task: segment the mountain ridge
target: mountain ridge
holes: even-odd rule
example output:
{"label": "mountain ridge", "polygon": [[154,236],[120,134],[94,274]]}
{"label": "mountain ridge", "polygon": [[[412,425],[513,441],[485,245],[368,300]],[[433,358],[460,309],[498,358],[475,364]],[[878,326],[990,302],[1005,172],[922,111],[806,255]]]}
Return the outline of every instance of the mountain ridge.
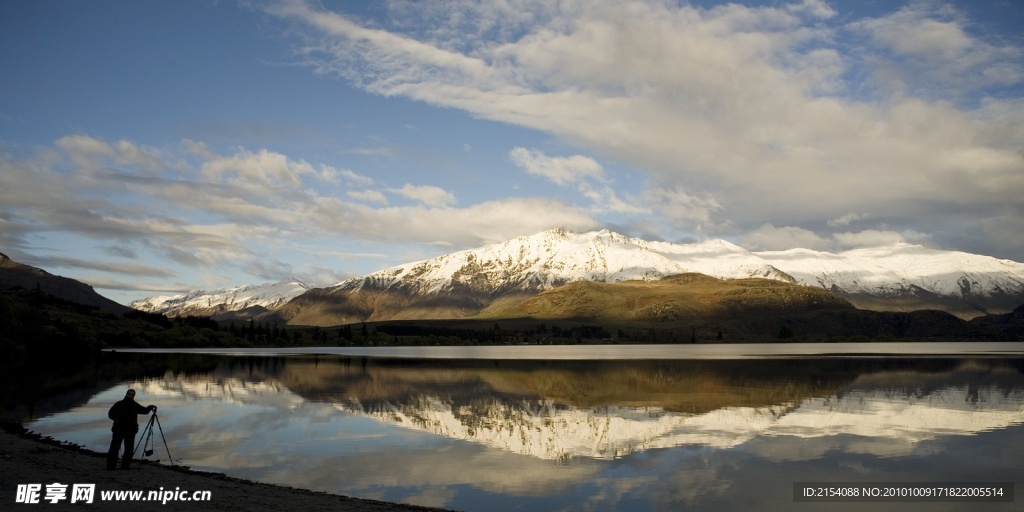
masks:
{"label": "mountain ridge", "polygon": [[[763,262],[744,249],[723,240],[713,240],[686,245],[647,241],[628,237],[606,230],[577,234],[559,228],[498,243],[395,266],[366,275],[346,280],[326,288],[356,290],[370,286],[386,289],[405,284],[420,289],[425,286],[430,293],[438,293],[459,283],[495,291],[544,289],[578,280],[613,282],[638,279],[650,280],[681,273],[700,273],[720,278],[765,277],[792,282],[791,277]],[[486,283],[480,282],[481,275],[488,277]],[[729,260],[729,264],[720,263],[723,258]]]}
{"label": "mountain ridge", "polygon": [[725,240],[715,239],[685,244],[632,238],[607,230],[576,233],[561,229],[552,230],[391,267],[319,288],[312,288],[260,314],[288,322],[319,324],[317,316],[333,318],[332,322],[352,322],[398,318],[459,318],[482,312],[497,301],[514,302],[575,281],[610,282],[658,280],[671,275],[698,273],[721,279],[762,278],[828,290],[862,309],[906,312],[927,309],[946,311],[963,319],[1010,312],[1024,301],[1024,263],[953,251],[945,251],[904,243],[832,253],[803,249],[752,252]]}
{"label": "mountain ridge", "polygon": [[860,308],[887,311],[911,311],[923,309],[940,309],[968,319],[988,314],[1007,313],[1019,305],[1024,294],[1024,263],[956,251],[943,251],[901,242],[887,246],[855,249],[835,253],[798,249],[754,253],[786,271],[802,284],[822,287],[836,292]]}
{"label": "mountain ridge", "polygon": [[166,296],[156,296],[132,302],[129,307],[151,313],[157,313],[172,316],[208,316],[218,320],[245,319],[268,312],[281,306],[293,298],[310,289],[298,279],[290,278],[276,282],[257,285],[246,285],[209,291],[201,290],[194,290],[185,294]]}

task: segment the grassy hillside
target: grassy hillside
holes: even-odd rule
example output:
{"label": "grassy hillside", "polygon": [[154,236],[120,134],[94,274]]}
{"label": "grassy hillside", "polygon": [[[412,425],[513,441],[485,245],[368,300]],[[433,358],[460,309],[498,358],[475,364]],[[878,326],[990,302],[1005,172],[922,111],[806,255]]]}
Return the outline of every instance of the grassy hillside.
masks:
{"label": "grassy hillside", "polygon": [[576,282],[550,290],[511,306],[486,312],[487,316],[507,317],[524,316],[549,319],[568,318],[599,318],[614,322],[673,322],[720,318],[738,314],[757,315],[772,315],[828,309],[854,309],[848,302],[824,290],[767,279],[722,280],[700,274],[682,274],[655,281],[628,281],[616,283]]}

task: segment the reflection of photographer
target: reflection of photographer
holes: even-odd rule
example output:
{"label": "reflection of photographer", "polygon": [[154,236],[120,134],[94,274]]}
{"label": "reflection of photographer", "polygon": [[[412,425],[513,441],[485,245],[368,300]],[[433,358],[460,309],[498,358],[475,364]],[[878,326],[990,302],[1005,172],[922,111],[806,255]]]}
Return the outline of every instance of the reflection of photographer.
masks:
{"label": "reflection of photographer", "polygon": [[114,421],[112,428],[112,439],[107,459],[107,469],[115,469],[119,448],[123,443],[124,449],[121,465],[121,469],[128,469],[133,455],[135,435],[138,431],[137,415],[148,414],[157,410],[156,405],[142,406],[135,401],[135,393],[134,389],[128,389],[124,399],[115,403],[108,412],[108,417]]}

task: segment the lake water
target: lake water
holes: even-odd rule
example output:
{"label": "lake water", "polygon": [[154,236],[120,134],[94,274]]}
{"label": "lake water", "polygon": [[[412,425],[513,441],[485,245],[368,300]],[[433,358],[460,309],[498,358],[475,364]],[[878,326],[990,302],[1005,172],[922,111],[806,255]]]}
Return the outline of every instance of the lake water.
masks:
{"label": "lake water", "polygon": [[525,510],[1020,510],[1020,503],[794,503],[793,487],[796,482],[1013,482],[1019,493],[1024,480],[1024,348],[1019,344],[918,344],[826,344],[661,346],[358,348],[172,353],[118,353],[115,357],[136,375],[93,392],[78,405],[25,423],[30,430],[104,452],[111,437],[105,411],[132,386],[142,404],[156,403],[166,444],[157,436],[154,457],[167,463],[167,452],[182,465],[243,478],[353,496],[470,511]]}

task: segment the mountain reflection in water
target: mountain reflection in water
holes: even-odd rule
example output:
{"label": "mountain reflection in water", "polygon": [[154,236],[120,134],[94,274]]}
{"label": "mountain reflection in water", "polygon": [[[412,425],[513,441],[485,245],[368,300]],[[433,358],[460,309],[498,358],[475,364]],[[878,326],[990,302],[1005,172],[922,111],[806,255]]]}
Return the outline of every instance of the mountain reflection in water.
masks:
{"label": "mountain reflection in water", "polygon": [[[992,432],[1024,430],[1024,363],[1018,359],[792,359],[713,361],[453,361],[326,357],[191,357],[163,366],[158,374],[143,376],[97,394],[86,405],[28,424],[32,430],[102,451],[109,438],[103,410],[133,385],[144,403],[158,403],[171,452],[186,465],[260,480],[374,498],[467,509],[476,493],[516,494],[569,500],[587,482],[606,481],[620,464],[633,468],[629,485],[650,486],[670,472],[679,483],[679,468],[636,469],[665,457],[682,457],[693,467],[694,454],[749,458],[750,468],[728,472],[781,471],[783,483],[798,480],[807,467],[779,465],[828,461],[833,473],[812,475],[854,480],[875,472],[870,464],[888,467],[881,460],[914,460],[900,476],[939,478],[928,474],[937,452],[954,452],[949,440]],[[680,497],[678,489],[660,498],[653,488],[644,500],[662,500],[660,507],[712,493],[730,479],[705,460],[703,468],[691,467],[685,480],[704,479],[697,494]],[[1021,480],[1021,471],[1011,459],[1000,458],[955,479]],[[131,355],[139,361],[159,356]],[[788,487],[775,493],[788,496]],[[1015,448],[1018,461],[1024,450]]]}

